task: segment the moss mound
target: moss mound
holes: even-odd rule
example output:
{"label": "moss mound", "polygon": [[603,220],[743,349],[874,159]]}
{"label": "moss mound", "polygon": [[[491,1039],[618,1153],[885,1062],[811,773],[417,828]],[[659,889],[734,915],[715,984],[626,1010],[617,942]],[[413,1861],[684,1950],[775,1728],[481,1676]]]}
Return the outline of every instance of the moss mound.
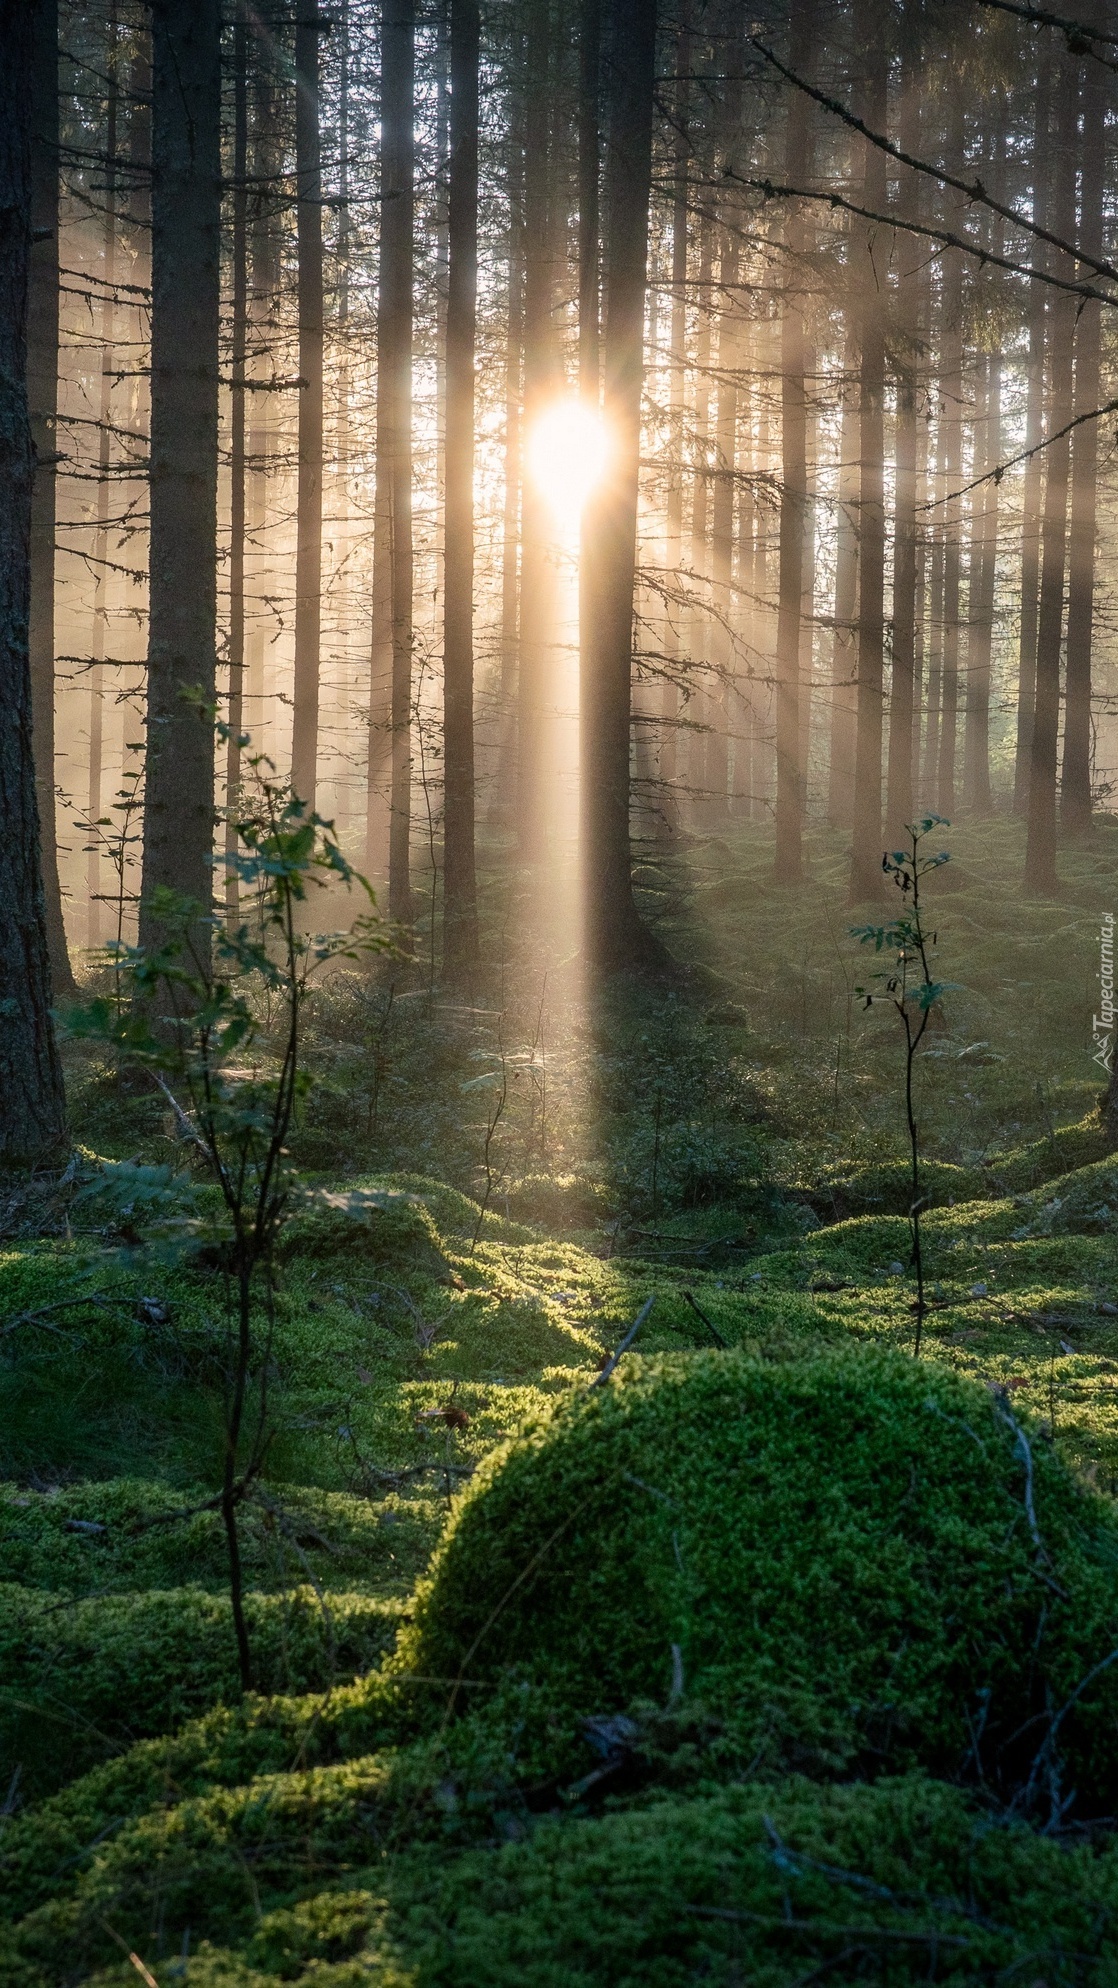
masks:
{"label": "moss mound", "polygon": [[[241,1694],[229,1597],[188,1589],[89,1598],[53,1596],[8,1584],[0,1587],[0,1779],[9,1778],[19,1763],[24,1796],[39,1795],[138,1738],[165,1733],[220,1702],[236,1702]],[[399,1604],[334,1591],[326,1600],[304,1585],[284,1595],[247,1594],[245,1604],[257,1690],[267,1693],[320,1691],[370,1669],[392,1643],[398,1625]]]}
{"label": "moss mound", "polygon": [[[1112,1988],[1118,1914],[1118,1861],[1113,1850],[1062,1847],[1021,1825],[995,1822],[958,1790],[915,1776],[823,1789],[801,1778],[539,1824],[525,1840],[449,1855],[445,1847],[369,1865],[361,1813],[383,1793],[384,1780],[372,1767],[257,1785],[248,1804],[190,1803],[131,1832],[129,1844],[107,1848],[72,1903],[31,1914],[10,1938],[6,1977],[39,1988],[68,1979],[124,1982],[127,1962],[113,1963],[105,1912],[154,1959],[151,1913],[157,1895],[163,1952],[177,1950],[186,1924],[194,1933],[176,1977],[194,1988],[265,1988],[281,1980],[324,1988],[682,1988],[699,1981],[790,1988],[816,1977],[889,1983],[1027,1981],[1055,1988]],[[255,1879],[250,1896],[244,1880],[249,1857]]]}
{"label": "moss mound", "polygon": [[1058,1804],[1072,1785],[1082,1806],[1106,1810],[1118,1793],[1118,1664],[1105,1665],[1118,1640],[1118,1538],[1100,1500],[1082,1489],[1042,1442],[1031,1443],[1001,1398],[951,1375],[892,1354],[842,1352],[778,1367],[734,1353],[660,1357],[621,1369],[607,1388],[588,1390],[487,1463],[463,1496],[401,1644],[399,1662],[469,1687],[523,1677],[537,1688],[524,1701],[536,1766],[553,1766],[563,1739],[585,1721],[681,1693],[719,1720],[730,1757],[820,1773],[880,1772],[921,1766],[949,1778],[969,1774]]}
{"label": "moss mound", "polygon": [[358,1187],[341,1192],[319,1191],[284,1227],[280,1249],[282,1259],[346,1257],[383,1267],[403,1267],[431,1277],[443,1278],[448,1270],[439,1231],[432,1213],[417,1196],[389,1187]]}
{"label": "moss mound", "polygon": [[[1118,1921],[1118,1860],[1083,1850],[1069,1853],[1019,1827],[994,1827],[955,1790],[915,1779],[825,1791],[801,1781],[766,1790],[735,1788],[705,1800],[663,1803],[590,1821],[543,1825],[528,1842],[457,1858],[403,1921],[420,1956],[415,1980],[445,1988],[675,1988],[699,1981],[760,1983],[775,1988],[819,1978],[897,1983],[1014,1980],[1099,1983],[1114,1981],[1114,1936]],[[258,1934],[251,1951],[262,1959],[277,1949],[279,1929]],[[392,1964],[383,1932],[369,1942],[383,1966]]]}

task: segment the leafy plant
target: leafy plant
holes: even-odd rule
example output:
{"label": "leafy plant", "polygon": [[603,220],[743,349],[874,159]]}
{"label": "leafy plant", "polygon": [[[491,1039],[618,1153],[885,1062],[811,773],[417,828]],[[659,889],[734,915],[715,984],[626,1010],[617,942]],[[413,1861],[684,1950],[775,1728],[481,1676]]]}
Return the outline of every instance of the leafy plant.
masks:
{"label": "leafy plant", "polygon": [[[252,1666],[243,1600],[237,1512],[261,1471],[268,1445],[267,1406],[268,1345],[255,1344],[253,1322],[262,1303],[270,1342],[277,1240],[301,1191],[286,1145],[294,1113],[308,1082],[302,1059],[304,1015],[313,977],[335,961],[352,960],[385,944],[376,916],[368,913],[345,932],[317,935],[306,931],[304,906],[310,889],[340,882],[374,894],[341,852],[333,828],[274,778],[270,762],[257,755],[232,849],[221,860],[235,869],[242,920],[233,927],[191,899],[163,890],[151,902],[163,939],[153,950],[117,942],[111,951],[127,1001],[98,999],[68,1016],[71,1034],[111,1042],[130,1067],[145,1071],[166,1099],[184,1140],[218,1192],[199,1221],[210,1253],[230,1281],[233,1349],[227,1377],[220,1509],[227,1539],[231,1602],[243,1686],[251,1687]],[[256,1416],[245,1436],[254,1379]]]}
{"label": "leafy plant", "polygon": [[[875,975],[900,1018],[905,1040],[905,1108],[910,1151],[911,1195],[909,1210],[913,1265],[917,1280],[915,1354],[919,1355],[927,1308],[920,1219],[927,1200],[921,1188],[919,1128],[915,1114],[913,1086],[915,1060],[935,1006],[951,984],[934,979],[929,957],[937,945],[937,934],[926,930],[920,898],[921,879],[950,860],[946,851],[923,857],[919,847],[934,828],[950,826],[942,816],[930,815],[909,827],[910,848],[884,853],[882,867],[901,892],[907,906],[901,917],[886,925],[854,926],[851,934],[880,953],[891,950],[895,956],[893,967]],[[860,985],[856,990],[868,1010],[878,996]]]}

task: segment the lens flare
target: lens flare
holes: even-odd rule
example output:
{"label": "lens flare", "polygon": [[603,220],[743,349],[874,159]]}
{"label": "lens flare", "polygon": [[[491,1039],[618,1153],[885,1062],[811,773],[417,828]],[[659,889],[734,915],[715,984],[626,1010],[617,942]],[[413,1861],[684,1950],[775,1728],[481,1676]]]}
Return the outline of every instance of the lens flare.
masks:
{"label": "lens flare", "polygon": [[576,522],[586,502],[606,471],[610,452],[608,429],[599,415],[583,401],[569,397],[552,405],[538,416],[529,433],[527,447],[528,467],[532,480],[561,523]]}

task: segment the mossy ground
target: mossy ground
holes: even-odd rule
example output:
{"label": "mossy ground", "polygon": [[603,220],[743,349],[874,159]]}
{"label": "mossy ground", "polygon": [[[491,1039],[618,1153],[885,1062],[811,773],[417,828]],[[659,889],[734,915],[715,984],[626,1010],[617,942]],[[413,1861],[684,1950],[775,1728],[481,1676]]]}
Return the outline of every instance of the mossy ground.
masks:
{"label": "mossy ground", "polygon": [[[1118,1165],[1106,1156],[1089,1045],[1099,910],[1109,909],[1118,824],[1069,859],[1060,901],[1011,895],[1017,831],[998,821],[956,835],[936,911],[944,976],[958,983],[918,1074],[934,1207],[925,1222],[933,1305],[910,1406],[873,1422],[874,1378],[912,1348],[913,1322],[896,1038],[854,995],[870,964],[847,937],[838,850],[820,840],[802,893],[773,889],[767,831],[747,826],[645,866],[646,902],[695,973],[688,987],[620,990],[592,1016],[515,969],[498,1047],[494,1010],[348,980],[321,1002],[311,1051],[319,1079],[295,1141],[310,1176],[366,1207],[301,1214],[288,1230],[268,1357],[271,1439],[260,1497],[243,1514],[250,1609],[264,1695],[242,1704],[235,1683],[221,1528],[208,1504],[218,1483],[228,1297],[220,1274],[170,1248],[159,1222],[95,1192],[98,1159],[182,1166],[166,1116],[84,1059],[72,1067],[73,1126],[87,1157],[66,1182],[12,1182],[0,1251],[0,1538],[0,1777],[6,1981],[136,1980],[122,1940],[158,1977],[213,1988],[313,1979],[317,1988],[655,1983],[881,1979],[1118,1981],[1118,1885],[1105,1833],[1074,1848],[1006,1815],[1010,1773],[983,1782],[957,1735],[1014,1650],[1053,1647],[1049,1716],[1109,1649],[1111,1500],[1118,1486]],[[762,1423],[781,1399],[829,1404],[825,1453],[860,1392],[872,1433],[839,1457],[870,1472],[853,1503],[863,1556],[884,1507],[879,1597],[895,1614],[900,1740],[871,1760],[859,1705],[878,1687],[867,1653],[833,1640],[820,1594],[853,1544],[804,1515],[812,1458],[771,1441],[771,1511],[796,1506],[804,1561],[716,1546],[744,1386]],[[599,1475],[597,1547],[574,1526],[546,1584],[507,1603],[517,1545],[564,1524],[563,1483],[531,1468],[545,1429],[629,1427],[626,1405],[732,1370],[744,1376],[733,1403],[712,1379],[705,1448],[678,1443],[671,1415],[644,1445],[664,1466],[613,1498]],[[715,1661],[733,1583],[752,1583],[775,1640],[764,1659],[798,1710],[780,1745],[748,1746],[749,1677]],[[1100,1812],[1114,1667],[1067,1722],[1079,1817]],[[920,1669],[913,1628],[954,1581],[975,1619],[938,1645],[967,1675]],[[1046,1555],[1039,1579],[1007,1408],[1028,1434]],[[665,1504],[695,1478],[705,1599],[687,1589],[688,1540]],[[615,1384],[586,1396],[597,1367],[649,1295],[655,1308]],[[503,1484],[508,1509],[474,1567],[469,1528]],[[568,1647],[565,1606],[606,1585],[610,1603]],[[579,1729],[592,1713],[631,1720],[611,1759]],[[483,1135],[502,1058],[510,1098],[483,1177]],[[836,1692],[834,1667],[866,1659],[866,1679]],[[780,1559],[786,1620],[762,1595]],[[459,1596],[437,1639],[430,1593]],[[688,1293],[735,1354],[718,1356]],[[827,1689],[812,1690],[812,1666],[830,1648]],[[504,1477],[485,1461],[519,1436]],[[1057,1647],[1068,1610],[1083,1634]]]}

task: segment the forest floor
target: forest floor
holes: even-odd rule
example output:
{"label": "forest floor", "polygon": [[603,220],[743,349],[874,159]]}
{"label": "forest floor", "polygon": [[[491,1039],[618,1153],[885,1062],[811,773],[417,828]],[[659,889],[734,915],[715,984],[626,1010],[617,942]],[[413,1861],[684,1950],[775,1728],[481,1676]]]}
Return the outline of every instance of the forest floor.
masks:
{"label": "forest floor", "polygon": [[[918,1067],[931,1308],[916,1364],[898,1018],[858,995],[880,963],[851,937],[839,845],[819,836],[800,891],[774,888],[768,831],[745,824],[642,866],[644,904],[688,974],[664,987],[618,986],[592,1010],[530,960],[460,1002],[384,963],[316,995],[308,1093],[292,1151],[320,1198],[288,1224],[266,1356],[267,1462],[241,1517],[256,1693],[240,1692],[217,1488],[229,1328],[227,1280],[182,1242],[184,1147],[160,1100],[124,1093],[102,1057],[68,1048],[74,1158],[64,1174],[6,1181],[0,1211],[0,1895],[0,1976],[30,1988],[89,1980],[214,1988],[397,1988],[908,1980],[1118,1983],[1118,1665],[1118,1160],[1104,1142],[1091,1037],[1102,915],[1114,908],[1118,820],[1066,855],[1059,899],[1023,898],[1017,827],[1000,820],[944,834],[953,859],[929,886],[947,995]],[[599,1370],[650,1299],[640,1336],[602,1387]]]}

